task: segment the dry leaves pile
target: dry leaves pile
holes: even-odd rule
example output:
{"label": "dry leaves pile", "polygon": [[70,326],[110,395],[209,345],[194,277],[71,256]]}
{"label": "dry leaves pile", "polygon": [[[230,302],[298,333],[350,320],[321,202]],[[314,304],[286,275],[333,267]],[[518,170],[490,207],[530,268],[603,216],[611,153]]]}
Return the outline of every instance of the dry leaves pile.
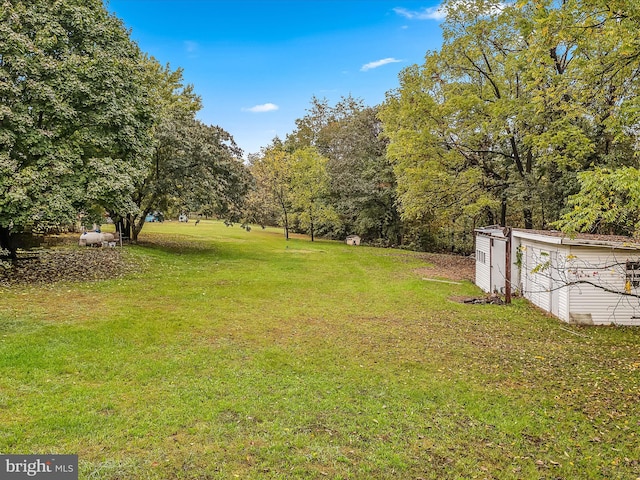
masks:
{"label": "dry leaves pile", "polygon": [[21,253],[17,261],[4,267],[0,265],[0,285],[35,283],[51,283],[63,281],[84,281],[101,280],[118,277],[130,272],[137,267],[131,258],[121,248],[98,248],[71,246],[58,248],[45,249]]}

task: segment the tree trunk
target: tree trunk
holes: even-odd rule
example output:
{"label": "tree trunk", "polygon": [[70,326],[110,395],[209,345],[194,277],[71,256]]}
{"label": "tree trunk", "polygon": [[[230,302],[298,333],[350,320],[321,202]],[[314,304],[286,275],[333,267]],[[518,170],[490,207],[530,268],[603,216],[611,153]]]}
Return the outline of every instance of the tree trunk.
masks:
{"label": "tree trunk", "polygon": [[284,221],[285,237],[288,242],[289,239],[289,235],[288,218],[288,214],[286,208],[283,209],[284,215]]}
{"label": "tree trunk", "polygon": [[313,243],[314,239],[314,224],[313,217],[310,212],[310,226],[311,240]]}
{"label": "tree trunk", "polygon": [[[523,213],[525,229],[532,229],[533,227],[533,216],[531,208],[527,207],[523,208]],[[527,202],[530,201],[530,198],[525,198],[525,203],[529,203]]]}
{"label": "tree trunk", "polygon": [[127,218],[120,217],[116,223],[116,230],[119,234],[121,238],[131,238],[131,224]]}
{"label": "tree trunk", "polygon": [[[5,258],[8,258],[12,260],[16,260],[17,256],[17,250],[12,243],[11,238],[11,233],[10,228],[0,227],[0,249],[5,249],[8,253]],[[4,256],[0,254],[0,259]]]}
{"label": "tree trunk", "polygon": [[524,224],[526,229],[533,229],[533,216],[531,206],[531,195],[529,191],[529,176],[532,172],[533,160],[533,154],[530,149],[526,151],[525,159],[525,163],[523,164],[515,137],[513,134],[510,138],[510,142],[512,150],[512,154],[519,174],[524,184],[525,189],[527,189],[523,199],[524,206],[523,209]]}
{"label": "tree trunk", "polygon": [[525,206],[523,210],[524,221],[526,229],[533,229],[533,214],[531,206],[532,202],[532,197],[531,192],[529,189],[529,180],[531,177],[533,161],[533,154],[531,150],[532,149],[528,149],[526,155],[526,164],[525,162],[526,172],[527,176],[525,185],[528,190],[524,198],[524,204]]}
{"label": "tree trunk", "polygon": [[500,222],[500,226],[504,227],[506,226],[507,206],[507,198],[506,193],[503,193],[501,200]]}
{"label": "tree trunk", "polygon": [[144,225],[147,213],[144,213],[139,219],[137,223],[134,221],[131,222],[131,242],[133,243],[137,243],[138,241],[138,236],[142,229]]}

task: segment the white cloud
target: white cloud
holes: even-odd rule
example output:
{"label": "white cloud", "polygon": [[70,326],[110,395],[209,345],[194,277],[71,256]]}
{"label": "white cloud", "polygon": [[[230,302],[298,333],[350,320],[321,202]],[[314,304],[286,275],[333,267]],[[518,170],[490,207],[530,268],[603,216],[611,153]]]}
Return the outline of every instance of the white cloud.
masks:
{"label": "white cloud", "polygon": [[198,49],[198,43],[193,41],[183,41],[185,49],[188,53],[195,53]]}
{"label": "white cloud", "polygon": [[425,8],[419,11],[414,11],[408,10],[404,8],[395,8],[393,9],[395,13],[409,19],[424,20],[435,20],[439,21],[446,18],[446,13],[442,5],[437,6]]}
{"label": "white cloud", "polygon": [[[399,7],[392,9],[395,13],[408,19],[415,20],[430,20],[441,21],[446,18],[446,9],[443,3],[437,6],[425,8],[421,10],[410,10]],[[503,11],[506,6],[515,3],[511,0],[506,0],[503,2],[495,5],[485,12],[485,15],[496,15]],[[455,0],[449,3],[449,7],[454,8],[458,5],[468,5],[468,0]]]}
{"label": "white cloud", "polygon": [[256,113],[262,113],[266,112],[275,111],[279,109],[279,106],[275,104],[271,103],[264,103],[266,104],[256,105],[255,106],[248,108],[242,108],[242,111],[246,111]]}
{"label": "white cloud", "polygon": [[390,63],[397,63],[402,61],[391,57],[388,58],[386,58],[371,62],[366,64],[361,67],[361,71],[366,71],[380,67]]}

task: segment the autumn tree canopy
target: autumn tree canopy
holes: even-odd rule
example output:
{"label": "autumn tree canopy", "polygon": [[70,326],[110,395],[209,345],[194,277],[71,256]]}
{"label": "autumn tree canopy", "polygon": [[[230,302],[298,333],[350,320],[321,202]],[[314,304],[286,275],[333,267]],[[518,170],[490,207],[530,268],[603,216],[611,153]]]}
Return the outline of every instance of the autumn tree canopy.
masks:
{"label": "autumn tree canopy", "polygon": [[[477,0],[465,2],[451,1],[444,4],[447,16],[443,24],[443,46],[439,51],[427,52],[425,64],[412,66],[401,72],[399,89],[389,92],[380,114],[389,143],[387,153],[398,179],[399,204],[405,221],[421,221],[434,230],[457,224],[459,229],[470,228],[484,222],[533,228],[556,226],[586,230],[619,231],[609,217],[596,212],[605,210],[593,195],[595,182],[609,173],[634,166],[637,161],[638,109],[638,48],[631,32],[638,26],[637,8],[630,2],[547,1],[506,3],[495,1]],[[607,184],[620,186],[621,180],[634,177],[622,174]],[[624,215],[617,216],[622,223],[628,223]]]}

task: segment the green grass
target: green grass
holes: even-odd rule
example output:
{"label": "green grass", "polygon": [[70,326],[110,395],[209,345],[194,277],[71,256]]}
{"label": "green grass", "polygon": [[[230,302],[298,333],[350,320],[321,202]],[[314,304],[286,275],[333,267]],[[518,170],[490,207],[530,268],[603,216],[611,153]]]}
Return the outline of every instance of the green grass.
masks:
{"label": "green grass", "polygon": [[473,285],[424,282],[414,270],[424,265],[419,256],[409,252],[346,246],[340,243],[295,238],[285,243],[280,231],[255,229],[249,232],[213,221],[198,225],[169,223],[145,226],[140,245],[126,248],[145,268],[122,279],[0,289],[0,453],[78,453],[82,478],[99,479],[329,478],[340,479],[486,479],[590,478],[633,479],[640,477],[640,332],[636,329],[571,327],[544,315],[521,300],[510,306],[466,305],[449,300],[455,296],[480,294]]}

